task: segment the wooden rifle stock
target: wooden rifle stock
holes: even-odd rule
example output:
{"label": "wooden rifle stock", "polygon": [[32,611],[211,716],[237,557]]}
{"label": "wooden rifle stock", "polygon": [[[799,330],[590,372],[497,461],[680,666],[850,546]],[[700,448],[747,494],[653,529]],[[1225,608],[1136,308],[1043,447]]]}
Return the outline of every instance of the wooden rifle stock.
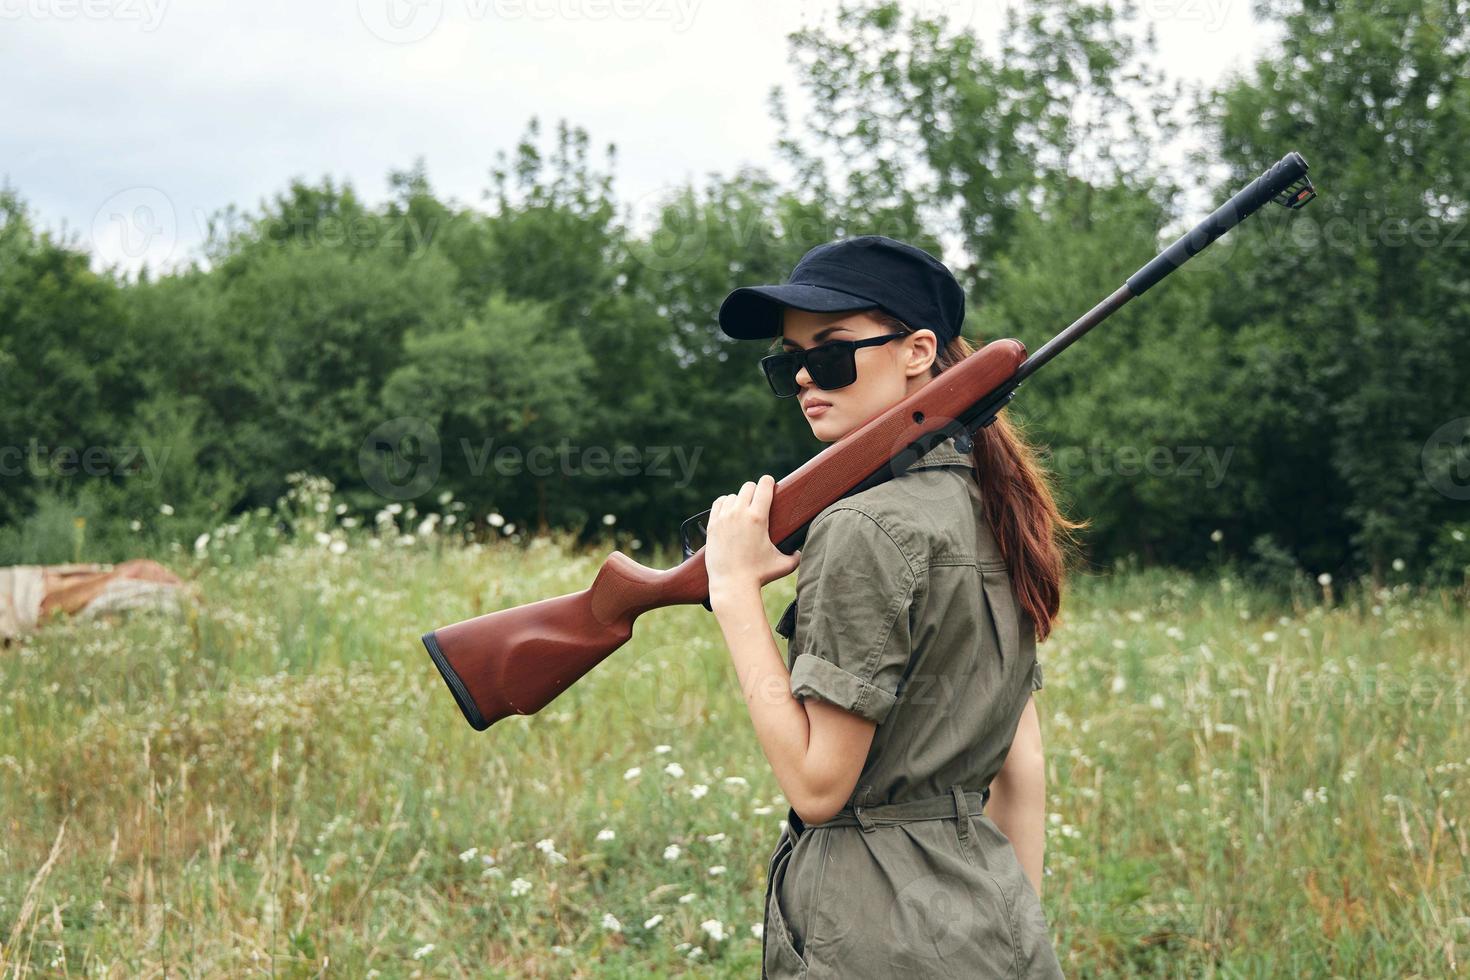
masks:
{"label": "wooden rifle stock", "polygon": [[[667,570],[650,569],[619,551],[612,552],[586,590],[481,615],[425,634],[421,639],[470,724],[478,731],[511,714],[534,714],[631,638],[635,619],[650,609],[679,604],[706,603],[709,593],[703,546],[679,565]],[[919,390],[820,452],[776,484],[770,510],[770,538],[787,555],[798,549],[809,524],[822,510],[839,499],[897,476],[935,445],[965,429],[971,432],[989,422],[1014,391],[1013,378],[1026,357],[1025,345],[1009,338],[991,342],[960,364],[936,376]]]}

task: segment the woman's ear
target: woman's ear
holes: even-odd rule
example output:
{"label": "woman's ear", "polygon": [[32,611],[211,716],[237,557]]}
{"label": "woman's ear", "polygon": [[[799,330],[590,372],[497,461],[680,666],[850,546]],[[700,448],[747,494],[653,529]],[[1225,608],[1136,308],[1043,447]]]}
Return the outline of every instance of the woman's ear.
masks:
{"label": "woman's ear", "polygon": [[909,353],[905,366],[905,376],[912,377],[927,374],[937,354],[937,338],[933,331],[926,328],[914,332],[909,347]]}

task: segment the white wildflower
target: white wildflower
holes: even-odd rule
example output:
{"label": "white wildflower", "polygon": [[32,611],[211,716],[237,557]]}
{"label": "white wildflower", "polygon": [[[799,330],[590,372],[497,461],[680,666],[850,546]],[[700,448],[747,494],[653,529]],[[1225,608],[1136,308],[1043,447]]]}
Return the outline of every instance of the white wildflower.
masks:
{"label": "white wildflower", "polygon": [[669,844],[665,849],[663,853],[664,860],[675,860],[680,856],[681,850],[679,844]]}
{"label": "white wildflower", "polygon": [[704,784],[697,784],[692,786],[689,791],[692,797],[696,799],[701,798],[708,793],[708,786]]}
{"label": "white wildflower", "polygon": [[435,944],[430,943],[416,949],[412,955],[414,960],[420,960],[429,955],[435,949]]}
{"label": "white wildflower", "polygon": [[683,767],[676,762],[672,762],[663,768],[665,773],[676,778],[681,777],[685,774]]}
{"label": "white wildflower", "polygon": [[517,877],[511,882],[511,894],[514,896],[521,896],[529,892],[532,887],[530,882],[523,878]]}
{"label": "white wildflower", "polygon": [[651,929],[658,925],[663,920],[664,916],[660,913],[655,915],[644,922],[642,926],[646,929]]}
{"label": "white wildflower", "polygon": [[723,925],[719,920],[712,919],[701,922],[701,929],[716,941],[721,941],[725,938],[725,934]]}
{"label": "white wildflower", "polygon": [[616,836],[614,831],[610,828],[603,828],[596,836],[596,840],[603,841],[613,840]]}
{"label": "white wildflower", "polygon": [[618,932],[622,932],[622,926],[619,920],[611,913],[604,913],[601,922],[603,928],[611,931]]}
{"label": "white wildflower", "polygon": [[632,767],[625,771],[624,776],[625,780],[631,780],[637,777],[641,774],[641,767]]}

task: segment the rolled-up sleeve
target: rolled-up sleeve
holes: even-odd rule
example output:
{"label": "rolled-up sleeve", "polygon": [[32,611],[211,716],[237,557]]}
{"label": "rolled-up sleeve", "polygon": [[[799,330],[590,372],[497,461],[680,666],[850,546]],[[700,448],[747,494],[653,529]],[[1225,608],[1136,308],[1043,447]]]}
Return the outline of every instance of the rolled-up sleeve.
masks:
{"label": "rolled-up sleeve", "polygon": [[894,706],[911,655],[911,616],[916,579],[908,558],[886,530],[865,511],[841,507],[820,515],[810,528],[803,548],[798,580],[791,674],[791,692],[798,698],[817,697],[871,721],[882,724]]}

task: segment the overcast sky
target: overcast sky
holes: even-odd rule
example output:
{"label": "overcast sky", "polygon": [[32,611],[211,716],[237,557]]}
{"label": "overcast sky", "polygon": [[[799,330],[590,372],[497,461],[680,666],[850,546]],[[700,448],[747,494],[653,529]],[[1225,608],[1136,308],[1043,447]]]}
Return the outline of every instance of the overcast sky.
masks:
{"label": "overcast sky", "polygon": [[[541,117],[547,147],[559,118],[587,128],[599,164],[607,142],[618,145],[615,191],[632,208],[669,185],[754,163],[784,176],[773,155],[774,130],[766,95],[774,82],[795,90],[784,35],[831,12],[828,0],[300,0],[0,0],[0,178],[18,191],[42,226],[71,234],[101,262],[166,267],[192,255],[204,236],[204,217],[230,204],[253,211],[297,176],[315,183],[328,174],[372,203],[387,197],[387,174],[424,156],[431,184],[441,197],[479,204],[497,149],[512,149],[532,114]],[[1248,0],[1139,0],[1145,15],[1157,25],[1162,66],[1174,77],[1210,83],[1249,65],[1275,35],[1252,20]],[[906,6],[945,13],[993,42],[1007,5],[996,0],[914,0]]]}

